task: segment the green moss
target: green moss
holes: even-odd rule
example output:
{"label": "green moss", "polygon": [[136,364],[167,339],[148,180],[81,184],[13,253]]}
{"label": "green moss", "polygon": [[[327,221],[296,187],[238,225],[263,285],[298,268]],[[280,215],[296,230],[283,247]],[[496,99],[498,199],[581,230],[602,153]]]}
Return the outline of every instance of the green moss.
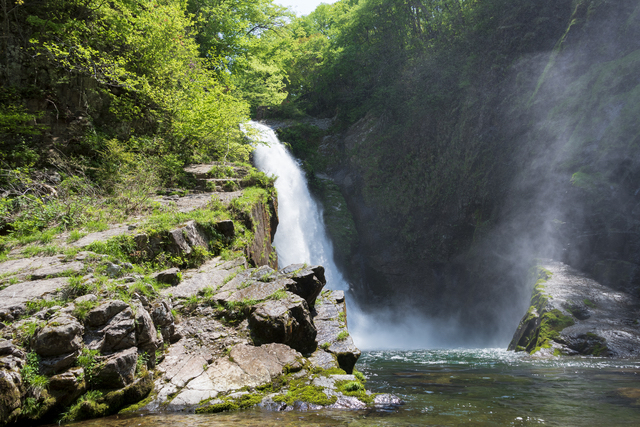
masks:
{"label": "green moss", "polygon": [[564,315],[560,310],[555,309],[544,313],[541,317],[541,321],[536,342],[535,347],[531,353],[532,354],[538,351],[542,348],[551,348],[551,342],[558,339],[562,330],[576,323],[570,316]]}
{"label": "green moss", "polygon": [[313,373],[318,375],[319,376],[323,376],[327,377],[333,375],[345,375],[347,374],[343,369],[337,368],[324,369],[319,367],[317,367],[313,369]]}
{"label": "green moss", "polygon": [[226,402],[209,405],[202,407],[197,408],[195,411],[197,414],[212,413],[217,413],[227,411],[239,410],[239,406],[231,402]]}
{"label": "green moss", "polygon": [[588,299],[584,299],[583,301],[585,305],[591,308],[596,308],[596,304],[590,300]]}
{"label": "green moss", "polygon": [[311,403],[325,406],[333,404],[337,401],[337,397],[335,396],[328,397],[324,392],[324,387],[309,385],[291,388],[285,395],[274,396],[273,400],[277,402],[282,402],[292,406],[296,401]]}
{"label": "green moss", "polygon": [[142,408],[153,401],[157,394],[153,393],[152,393],[144,399],[134,404],[125,407],[118,412],[119,413],[128,413],[135,412]]}

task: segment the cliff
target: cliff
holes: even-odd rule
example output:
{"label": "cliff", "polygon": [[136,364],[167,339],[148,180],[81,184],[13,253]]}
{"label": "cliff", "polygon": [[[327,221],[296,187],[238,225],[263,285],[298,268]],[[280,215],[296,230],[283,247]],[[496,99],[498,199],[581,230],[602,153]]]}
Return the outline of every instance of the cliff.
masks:
{"label": "cliff", "polygon": [[[308,155],[312,174],[328,176],[341,190],[357,230],[358,249],[345,261],[360,304],[374,311],[394,300],[400,313],[411,307],[417,312],[459,324],[460,336],[475,344],[495,339],[505,343],[528,305],[529,291],[523,278],[537,256],[561,260],[617,290],[637,295],[640,288],[638,160],[638,83],[635,71],[638,58],[638,7],[636,2],[578,1],[511,4],[508,8],[492,11],[491,31],[474,33],[476,51],[468,53],[469,45],[454,44],[404,65],[393,84],[378,90],[391,94],[352,125],[345,126],[339,114],[332,129],[318,136],[316,146],[325,164]],[[295,138],[285,139],[295,147]]]}

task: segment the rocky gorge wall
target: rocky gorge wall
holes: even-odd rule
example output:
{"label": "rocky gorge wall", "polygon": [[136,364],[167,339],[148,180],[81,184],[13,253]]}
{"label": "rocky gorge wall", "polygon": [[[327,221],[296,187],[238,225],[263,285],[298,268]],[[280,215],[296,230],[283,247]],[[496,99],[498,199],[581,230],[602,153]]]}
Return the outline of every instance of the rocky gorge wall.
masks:
{"label": "rocky gorge wall", "polygon": [[[467,82],[450,104],[433,106],[434,99],[412,97],[409,93],[438,94],[422,88],[438,78],[427,69],[407,85],[407,105],[416,106],[403,117],[395,117],[391,108],[367,115],[342,132],[328,131],[317,147],[329,164],[319,171],[338,185],[357,227],[358,250],[344,262],[361,305],[376,310],[395,300],[403,312],[407,305],[430,317],[452,320],[460,325],[460,335],[479,343],[496,338],[505,343],[528,305],[529,291],[524,279],[535,257],[553,257],[592,274],[605,285],[636,295],[640,286],[638,162],[640,158],[637,117],[639,84],[635,72],[639,50],[637,33],[639,10],[636,2],[583,1],[554,3],[550,9],[542,7],[502,27],[504,31],[535,30],[509,38],[513,43],[492,45],[506,60],[500,63],[487,59],[475,80]],[[533,21],[549,24],[544,27],[529,26]]]}

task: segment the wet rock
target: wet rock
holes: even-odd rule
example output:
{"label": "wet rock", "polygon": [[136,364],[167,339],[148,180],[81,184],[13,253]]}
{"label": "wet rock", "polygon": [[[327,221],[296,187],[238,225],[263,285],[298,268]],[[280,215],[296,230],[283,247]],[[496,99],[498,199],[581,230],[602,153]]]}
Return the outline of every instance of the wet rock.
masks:
{"label": "wet rock", "polygon": [[62,314],[51,319],[35,336],[32,341],[31,346],[40,356],[47,357],[54,357],[74,352],[78,350],[82,347],[82,335],[84,331],[84,327],[73,316]]}
{"label": "wet rock", "polygon": [[286,299],[267,301],[257,305],[249,318],[249,325],[253,339],[257,344],[270,343],[283,343],[303,353],[312,353],[316,347],[316,329],[311,320],[307,304],[304,300],[296,295],[289,293]]}
{"label": "wet rock", "polygon": [[180,270],[177,268],[171,268],[163,271],[152,274],[151,278],[156,280],[157,282],[167,284],[174,286],[178,285],[180,281]]}
{"label": "wet rock", "polygon": [[640,331],[637,326],[640,298],[606,287],[572,268],[560,262],[548,261],[539,268],[530,308],[520,323],[509,346],[510,350],[533,352],[543,355],[567,355],[578,354],[600,356],[627,357],[640,357]]}
{"label": "wet rock", "polygon": [[135,372],[138,355],[137,349],[134,347],[119,352],[107,357],[101,368],[96,375],[95,379],[101,388],[121,388],[131,383],[134,379]]}
{"label": "wet rock", "polygon": [[400,398],[394,395],[390,394],[379,394],[374,397],[374,405],[379,408],[386,409],[394,409],[406,403],[400,399]]}

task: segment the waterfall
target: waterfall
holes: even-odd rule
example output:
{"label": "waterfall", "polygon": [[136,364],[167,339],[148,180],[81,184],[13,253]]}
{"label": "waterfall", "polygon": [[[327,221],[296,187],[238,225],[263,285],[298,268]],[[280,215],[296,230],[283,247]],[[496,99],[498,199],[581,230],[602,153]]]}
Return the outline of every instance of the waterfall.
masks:
{"label": "waterfall", "polygon": [[278,192],[278,206],[279,222],[274,241],[280,267],[295,263],[305,263],[324,266],[327,285],[330,289],[348,291],[348,286],[342,274],[338,269],[333,259],[333,246],[327,235],[322,218],[322,208],[313,199],[309,191],[305,176],[298,162],[278,139],[272,129],[259,123],[251,122],[251,126],[260,131],[260,139],[268,145],[259,144],[254,151],[254,163],[258,169],[268,174],[278,176],[275,185]]}
{"label": "waterfall", "polygon": [[[304,263],[324,266],[328,289],[349,291],[349,285],[334,262],[332,244],[327,235],[322,217],[322,207],[311,197],[305,175],[299,163],[279,140],[272,129],[260,123],[250,122],[250,126],[259,132],[258,139],[266,144],[258,144],[253,154],[255,166],[260,170],[268,174],[278,176],[275,185],[278,192],[278,205],[279,223],[274,240],[280,268],[295,263]],[[394,313],[389,311],[379,310],[373,315],[368,315],[359,309],[353,295],[346,296],[349,331],[356,345],[362,349],[394,348],[399,349],[446,347],[457,346],[453,337],[457,336],[455,325],[428,319],[421,313]]]}

